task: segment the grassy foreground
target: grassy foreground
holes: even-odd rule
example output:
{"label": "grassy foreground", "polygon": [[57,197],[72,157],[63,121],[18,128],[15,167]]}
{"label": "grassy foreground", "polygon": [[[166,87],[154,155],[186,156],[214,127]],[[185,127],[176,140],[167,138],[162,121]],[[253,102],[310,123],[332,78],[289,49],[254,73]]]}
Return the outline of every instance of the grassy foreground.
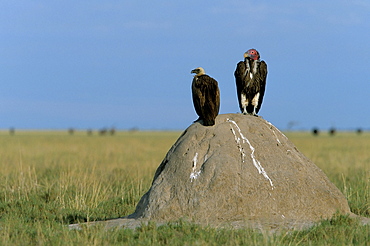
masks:
{"label": "grassy foreground", "polygon": [[[150,186],[155,171],[169,149],[179,136],[181,132],[119,132],[112,136],[89,136],[84,132],[77,132],[72,136],[64,132],[17,132],[13,137],[6,132],[0,132],[0,245],[156,245],[160,244],[177,245],[369,245],[370,226],[360,226],[351,218],[340,216],[305,231],[284,233],[273,235],[247,230],[236,230],[205,228],[180,221],[176,223],[158,227],[151,224],[143,226],[135,230],[124,229],[108,231],[95,227],[80,231],[70,231],[66,225],[72,223],[121,217],[132,213],[138,201]],[[333,137],[322,135],[315,138],[308,133],[287,133],[288,137],[300,150],[326,173],[330,179],[345,195],[353,212],[366,217],[370,217],[370,134],[340,133]]]}

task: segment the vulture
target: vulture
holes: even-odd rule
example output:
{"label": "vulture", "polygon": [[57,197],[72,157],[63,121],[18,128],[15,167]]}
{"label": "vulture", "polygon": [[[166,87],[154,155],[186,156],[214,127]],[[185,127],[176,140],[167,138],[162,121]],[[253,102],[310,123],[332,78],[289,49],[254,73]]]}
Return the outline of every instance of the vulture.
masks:
{"label": "vulture", "polygon": [[196,112],[199,118],[194,122],[202,120],[204,126],[211,126],[215,124],[215,119],[219,113],[220,101],[220,92],[218,86],[218,82],[210,76],[206,75],[204,70],[201,66],[197,68],[192,70],[191,73],[195,73],[192,83],[192,96],[194,107]]}
{"label": "vulture", "polygon": [[236,82],[237,94],[240,109],[243,114],[250,114],[256,116],[260,109],[263,99],[265,91],[267,72],[267,64],[263,61],[260,60],[260,56],[259,52],[255,49],[251,49],[244,53],[244,61],[240,61],[237,65],[236,69],[234,73],[235,78]]}

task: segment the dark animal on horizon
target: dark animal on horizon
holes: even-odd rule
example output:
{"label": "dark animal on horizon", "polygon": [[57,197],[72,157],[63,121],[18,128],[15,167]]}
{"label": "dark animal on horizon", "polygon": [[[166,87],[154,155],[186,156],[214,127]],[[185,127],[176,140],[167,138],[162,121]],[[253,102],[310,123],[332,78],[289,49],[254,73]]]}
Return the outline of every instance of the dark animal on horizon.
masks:
{"label": "dark animal on horizon", "polygon": [[260,55],[258,51],[254,49],[251,49],[244,53],[244,61],[240,61],[237,65],[236,69],[234,73],[235,78],[236,82],[237,94],[240,109],[243,114],[250,114],[256,116],[259,111],[260,110],[265,92],[267,72],[267,64],[263,61],[260,60]]}
{"label": "dark animal on horizon", "polygon": [[99,134],[102,136],[106,135],[108,131],[106,128],[103,128],[99,130]]}
{"label": "dark animal on horizon", "polygon": [[215,119],[219,113],[220,103],[220,92],[218,86],[218,82],[214,79],[207,75],[205,73],[204,69],[200,67],[192,70],[191,73],[195,73],[192,83],[192,97],[195,110],[199,117],[195,122],[202,120],[204,126],[213,126],[215,123]]}

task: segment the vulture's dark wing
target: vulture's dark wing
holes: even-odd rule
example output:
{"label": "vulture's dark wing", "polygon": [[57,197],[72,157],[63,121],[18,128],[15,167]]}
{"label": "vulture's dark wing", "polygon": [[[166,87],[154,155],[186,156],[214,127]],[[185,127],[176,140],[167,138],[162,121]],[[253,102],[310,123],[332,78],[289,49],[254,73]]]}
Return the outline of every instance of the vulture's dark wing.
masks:
{"label": "vulture's dark wing", "polygon": [[220,105],[220,94],[217,81],[207,75],[202,75],[193,81],[192,91],[193,89],[193,101],[195,109],[200,118],[204,120],[204,125],[214,125],[214,120],[218,114]]}
{"label": "vulture's dark wing", "polygon": [[256,113],[258,113],[261,107],[263,99],[265,93],[266,81],[268,71],[267,70],[267,64],[263,61],[261,61],[259,66],[258,71],[256,75],[256,79],[260,85],[260,93],[258,105],[256,109]]}
{"label": "vulture's dark wing", "polygon": [[210,119],[215,119],[219,112],[220,104],[220,93],[218,85],[218,82],[214,79],[208,76],[204,78],[206,81],[207,86],[206,93],[206,100],[207,100],[204,107]]}
{"label": "vulture's dark wing", "polygon": [[201,119],[202,117],[202,111],[201,109],[203,104],[204,106],[205,99],[201,89],[201,84],[199,80],[200,79],[193,79],[192,88],[192,94],[193,104],[196,112]]}
{"label": "vulture's dark wing", "polygon": [[241,94],[243,90],[244,88],[245,90],[245,80],[246,66],[245,62],[241,61],[237,64],[237,65],[236,69],[234,73],[236,83],[237,95],[240,109],[242,110],[241,101]]}
{"label": "vulture's dark wing", "polygon": [[202,87],[201,89],[205,99],[204,103],[201,108],[202,110],[202,116],[204,123],[205,126],[214,125],[215,123],[215,119],[218,114],[220,105],[220,95],[217,81],[207,75],[203,75],[198,78],[202,80]]}

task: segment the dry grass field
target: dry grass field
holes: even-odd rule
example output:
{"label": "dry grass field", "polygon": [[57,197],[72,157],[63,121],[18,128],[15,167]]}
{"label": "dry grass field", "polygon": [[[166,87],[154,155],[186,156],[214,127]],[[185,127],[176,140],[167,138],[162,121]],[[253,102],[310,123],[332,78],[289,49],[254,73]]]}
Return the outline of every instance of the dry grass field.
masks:
{"label": "dry grass field", "polygon": [[[338,216],[306,231],[281,233],[277,235],[270,235],[250,230],[235,230],[206,228],[182,222],[157,227],[152,224],[142,226],[136,230],[125,229],[108,231],[95,227],[80,231],[69,230],[67,224],[121,217],[132,213],[138,201],[150,186],[155,171],[169,149],[182,132],[118,132],[114,135],[100,136],[96,134],[89,136],[84,132],[76,131],[73,135],[60,131],[17,132],[12,136],[5,130],[0,135],[0,245],[159,245],[163,244],[176,245],[369,245],[370,226],[360,226],[354,220],[344,216]],[[327,174],[329,179],[347,196],[352,212],[370,218],[370,133],[357,134],[340,132],[333,137],[324,133],[316,137],[304,132],[288,132],[287,136],[300,150]]]}

